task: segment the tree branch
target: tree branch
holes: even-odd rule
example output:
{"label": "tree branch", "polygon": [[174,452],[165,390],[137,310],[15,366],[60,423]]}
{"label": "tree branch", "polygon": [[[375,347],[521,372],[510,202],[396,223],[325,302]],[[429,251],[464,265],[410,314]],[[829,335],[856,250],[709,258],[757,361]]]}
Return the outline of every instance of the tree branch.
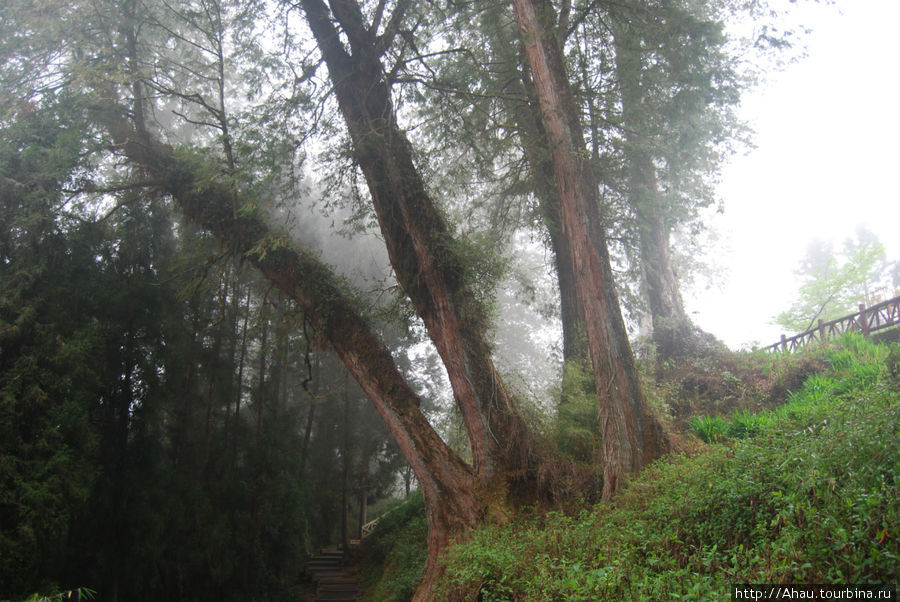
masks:
{"label": "tree branch", "polygon": [[[403,20],[410,3],[409,0],[400,0],[382,34],[377,37],[375,44],[375,50],[378,56],[382,56],[392,44],[395,37],[399,31]],[[383,4],[378,7],[383,9]],[[373,28],[373,33],[377,30]]]}

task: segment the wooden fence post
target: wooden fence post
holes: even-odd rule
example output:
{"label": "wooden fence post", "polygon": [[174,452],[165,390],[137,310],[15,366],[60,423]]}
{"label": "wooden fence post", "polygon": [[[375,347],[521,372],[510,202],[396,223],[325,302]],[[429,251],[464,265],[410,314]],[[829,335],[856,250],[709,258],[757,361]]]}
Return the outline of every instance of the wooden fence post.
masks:
{"label": "wooden fence post", "polygon": [[822,318],[818,319],[818,328],[819,332],[820,342],[824,342],[825,340],[826,335],[825,331],[824,322]]}
{"label": "wooden fence post", "polygon": [[785,334],[781,334],[781,341],[782,349],[783,353],[788,351],[786,339],[786,335]]}
{"label": "wooden fence post", "polygon": [[859,316],[861,330],[863,335],[867,337],[869,336],[869,326],[868,319],[866,313],[866,307],[865,303],[859,303],[860,318]]}

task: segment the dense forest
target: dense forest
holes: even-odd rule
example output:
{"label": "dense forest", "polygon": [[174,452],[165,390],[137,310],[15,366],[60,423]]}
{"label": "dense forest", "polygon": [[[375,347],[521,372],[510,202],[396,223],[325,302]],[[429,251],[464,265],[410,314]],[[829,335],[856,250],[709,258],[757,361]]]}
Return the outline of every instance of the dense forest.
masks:
{"label": "dense forest", "polygon": [[[75,0],[69,3],[8,0],[0,12],[0,599],[90,588],[103,600],[298,600],[306,558],[319,547],[360,538],[363,523],[382,505],[413,496],[424,515],[423,574],[416,574],[415,599],[436,597],[449,545],[486,526],[507,524],[527,507],[562,508],[579,501],[613,501],[629,479],[683,442],[650,382],[670,374],[674,364],[727,353],[722,344],[690,323],[679,288],[705,268],[698,260],[720,166],[749,136],[734,112],[745,90],[795,52],[796,30],[783,26],[787,2],[713,0],[581,1],[245,0]],[[642,365],[632,348],[639,331]]]}

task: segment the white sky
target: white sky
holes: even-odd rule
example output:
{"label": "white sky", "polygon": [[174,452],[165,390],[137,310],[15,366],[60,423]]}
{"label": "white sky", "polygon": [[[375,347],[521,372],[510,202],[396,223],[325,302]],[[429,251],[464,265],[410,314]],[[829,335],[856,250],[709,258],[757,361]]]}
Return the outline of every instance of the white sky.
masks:
{"label": "white sky", "polygon": [[686,306],[696,323],[734,348],[755,342],[764,345],[776,342],[782,329],[769,323],[773,316],[789,307],[796,291],[795,272],[810,240],[816,236],[840,242],[854,235],[857,224],[864,224],[876,233],[887,248],[888,259],[900,259],[900,195],[896,181],[900,171],[900,50],[895,29],[900,20],[900,0],[838,0],[838,6],[810,8],[807,24],[815,29],[807,39],[808,56],[770,79],[770,83],[745,99],[742,114],[756,132],[756,149],[746,156],[735,157],[724,173],[720,192],[726,212],[716,220],[723,246],[714,251],[719,264],[725,268],[725,280],[719,287],[687,293]]}

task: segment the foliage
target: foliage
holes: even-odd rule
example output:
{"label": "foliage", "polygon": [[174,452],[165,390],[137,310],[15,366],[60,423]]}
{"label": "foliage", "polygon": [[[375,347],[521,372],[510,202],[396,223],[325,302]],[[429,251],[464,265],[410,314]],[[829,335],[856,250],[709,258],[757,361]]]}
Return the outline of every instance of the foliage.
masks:
{"label": "foliage", "polygon": [[[0,582],[5,586],[0,595],[20,594],[49,585],[44,572],[62,559],[59,544],[68,536],[70,524],[87,500],[98,473],[90,460],[98,442],[91,424],[90,404],[99,392],[103,369],[97,360],[103,347],[90,320],[78,313],[97,307],[91,298],[98,290],[93,259],[101,244],[97,228],[73,226],[67,234],[64,221],[53,216],[60,199],[58,191],[78,164],[83,135],[77,126],[77,113],[70,102],[60,101],[37,107],[0,133],[0,345]],[[70,125],[59,126],[56,120],[65,119]]]}
{"label": "foliage", "polygon": [[366,600],[385,601],[410,599],[421,579],[425,568],[427,531],[424,503],[422,495],[416,491],[406,501],[383,514],[372,534],[365,540],[361,557],[364,568],[364,585],[367,591]]}
{"label": "foliage", "polygon": [[725,595],[733,583],[896,583],[900,561],[900,542],[893,531],[900,518],[900,437],[900,390],[891,381],[886,363],[891,350],[852,336],[827,352],[830,368],[826,374],[810,377],[782,408],[755,416],[746,413],[723,429],[728,439],[691,454],[677,454],[653,464],[612,502],[571,515],[552,513],[522,519],[511,525],[479,529],[470,542],[453,546],[447,558],[447,572],[440,589],[443,599],[467,599],[476,591],[481,599],[708,599]]}
{"label": "foliage", "polygon": [[[827,347],[815,346],[800,354],[775,355],[762,351],[735,353],[713,349],[701,354],[670,359],[660,362],[651,357],[643,359],[645,388],[648,392],[648,398],[660,411],[671,415],[672,427],[677,430],[689,430],[693,420],[716,421],[705,417],[728,416],[738,412],[753,413],[782,404],[787,396],[801,387],[807,378],[828,368]],[[715,428],[711,421],[702,428]]]}
{"label": "foliage", "polygon": [[830,242],[815,240],[808,247],[806,256],[797,271],[801,281],[796,299],[790,308],[775,317],[774,322],[793,332],[803,332],[814,326],[818,318],[827,321],[856,312],[859,304],[873,305],[887,290],[889,296],[891,272],[898,268],[887,260],[884,246],[874,234],[863,228],[858,228],[856,240],[846,239],[842,250],[835,251]]}
{"label": "foliage", "polygon": [[[0,359],[0,597],[21,598],[35,591],[58,591],[57,584],[83,582],[104,596],[113,591],[130,600],[187,599],[280,599],[300,580],[313,522],[335,526],[336,508],[314,509],[308,490],[332,477],[339,454],[321,434],[332,432],[334,421],[313,422],[309,440],[302,439],[309,403],[297,382],[309,375],[301,349],[309,350],[286,303],[273,310],[275,299],[205,236],[174,220],[165,201],[151,191],[138,195],[131,188],[74,203],[61,192],[89,159],[77,104],[62,95],[35,106],[0,131]],[[354,426],[374,452],[359,453],[379,471],[385,455],[396,465],[396,453],[383,449],[384,432]],[[303,474],[300,457],[304,446],[322,447],[315,474]],[[388,477],[377,472],[371,479],[379,485]]]}
{"label": "foliage", "polygon": [[558,407],[556,429],[554,435],[557,448],[565,455],[577,461],[586,462],[594,460],[599,450],[600,437],[598,427],[598,415],[596,405],[596,390],[590,366],[575,360],[565,362],[562,383],[561,401]]}

